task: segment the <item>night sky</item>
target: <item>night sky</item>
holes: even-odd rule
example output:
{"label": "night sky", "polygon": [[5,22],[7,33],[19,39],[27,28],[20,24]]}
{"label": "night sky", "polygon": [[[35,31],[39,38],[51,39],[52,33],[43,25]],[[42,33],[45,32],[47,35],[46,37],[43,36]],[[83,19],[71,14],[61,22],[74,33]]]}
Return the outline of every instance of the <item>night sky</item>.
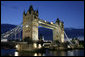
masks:
{"label": "night sky", "polygon": [[39,18],[45,20],[49,22],[53,21],[55,24],[56,19],[59,18],[62,22],[63,20],[65,28],[84,28],[84,1],[1,1],[1,24],[10,24],[19,25],[23,20],[23,11],[25,10],[26,13],[27,11],[28,10],[30,5],[33,5],[34,10],[38,10],[39,12]]}

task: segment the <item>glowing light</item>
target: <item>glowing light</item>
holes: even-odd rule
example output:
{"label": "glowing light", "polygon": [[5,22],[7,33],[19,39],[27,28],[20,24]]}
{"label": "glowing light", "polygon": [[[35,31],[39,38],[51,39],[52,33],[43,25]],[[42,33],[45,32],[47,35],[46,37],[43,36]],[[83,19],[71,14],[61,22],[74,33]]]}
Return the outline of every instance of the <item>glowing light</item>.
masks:
{"label": "glowing light", "polygon": [[16,48],[18,48],[18,45],[16,45]]}
{"label": "glowing light", "polygon": [[68,47],[69,48],[70,48],[69,44]]}
{"label": "glowing light", "polygon": [[28,27],[28,25],[25,26]]}
{"label": "glowing light", "polygon": [[45,21],[46,23],[46,20]]}
{"label": "glowing light", "polygon": [[18,52],[15,52],[15,56],[18,56]]}
{"label": "glowing light", "polygon": [[40,20],[39,23],[42,23]]}
{"label": "glowing light", "polygon": [[35,53],[34,56],[37,56],[37,53]]}
{"label": "glowing light", "polygon": [[36,47],[37,49],[37,44],[36,43],[33,44],[35,49]]}
{"label": "glowing light", "polygon": [[1,39],[1,42],[7,42],[7,39]]}
{"label": "glowing light", "polygon": [[53,22],[50,23],[53,24]]}
{"label": "glowing light", "polygon": [[61,38],[62,44],[64,41],[64,35],[62,33]]}
{"label": "glowing light", "polygon": [[38,48],[41,48],[42,47],[40,43],[38,46]]}

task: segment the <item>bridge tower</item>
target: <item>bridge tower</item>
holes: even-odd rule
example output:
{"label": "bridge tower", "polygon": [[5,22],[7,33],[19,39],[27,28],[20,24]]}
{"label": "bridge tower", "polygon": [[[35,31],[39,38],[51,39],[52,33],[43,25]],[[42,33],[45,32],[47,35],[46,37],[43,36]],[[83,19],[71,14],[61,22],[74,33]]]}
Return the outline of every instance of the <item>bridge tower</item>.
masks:
{"label": "bridge tower", "polygon": [[27,37],[31,38],[32,40],[37,41],[38,39],[38,10],[35,11],[32,6],[32,4],[29,8],[29,9],[26,14],[24,10],[23,15],[23,34],[22,37],[23,35],[23,40]]}
{"label": "bridge tower", "polygon": [[58,17],[55,23],[56,27],[57,28],[53,29],[53,41],[59,40],[58,41],[63,43],[64,41],[64,26],[63,22],[60,21]]}

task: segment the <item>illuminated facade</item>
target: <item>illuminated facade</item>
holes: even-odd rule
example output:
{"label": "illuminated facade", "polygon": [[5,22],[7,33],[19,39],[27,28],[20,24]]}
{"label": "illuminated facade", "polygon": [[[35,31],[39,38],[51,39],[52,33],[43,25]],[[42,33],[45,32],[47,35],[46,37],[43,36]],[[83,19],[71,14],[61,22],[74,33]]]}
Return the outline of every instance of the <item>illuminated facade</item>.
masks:
{"label": "illuminated facade", "polygon": [[26,26],[24,27],[23,28],[23,39],[27,37],[32,38],[32,40],[37,41],[38,39],[38,26],[40,26],[54,30],[53,31],[53,41],[56,41],[57,40],[61,42],[64,42],[64,27],[63,22],[61,22],[58,18],[55,23],[52,22],[50,23],[45,20],[45,21],[38,18],[38,11],[35,11],[31,5],[29,9],[26,14],[24,10],[23,17],[23,26]]}

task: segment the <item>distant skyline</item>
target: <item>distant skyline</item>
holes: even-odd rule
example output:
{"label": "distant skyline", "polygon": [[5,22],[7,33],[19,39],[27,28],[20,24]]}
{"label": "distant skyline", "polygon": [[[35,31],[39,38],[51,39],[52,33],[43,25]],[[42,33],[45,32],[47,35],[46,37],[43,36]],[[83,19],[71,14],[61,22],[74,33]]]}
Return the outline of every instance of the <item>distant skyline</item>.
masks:
{"label": "distant skyline", "polygon": [[23,11],[25,10],[26,13],[27,11],[28,10],[30,5],[33,5],[34,10],[38,10],[39,14],[39,18],[45,20],[49,22],[53,21],[55,24],[56,19],[58,18],[62,21],[64,22],[64,27],[67,28],[84,28],[84,1],[1,1],[1,24],[10,24],[19,25],[23,20]]}

